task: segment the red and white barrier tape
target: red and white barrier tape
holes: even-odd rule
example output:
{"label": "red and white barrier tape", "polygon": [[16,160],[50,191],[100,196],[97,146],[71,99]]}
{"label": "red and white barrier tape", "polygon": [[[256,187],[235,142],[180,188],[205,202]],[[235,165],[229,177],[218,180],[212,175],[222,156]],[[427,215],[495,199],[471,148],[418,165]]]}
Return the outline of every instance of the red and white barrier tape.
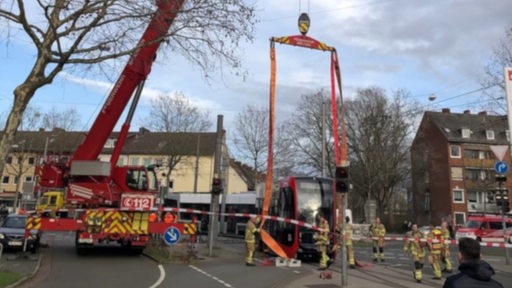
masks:
{"label": "red and white barrier tape", "polygon": [[[250,218],[258,216],[268,220],[288,223],[312,229],[319,232],[320,228],[318,226],[294,219],[285,218],[281,217],[248,213],[215,213],[208,211],[186,208],[167,207],[160,209],[154,209],[149,211],[156,212],[168,212],[183,213],[203,215],[214,215],[216,214],[220,216],[237,217]],[[480,245],[484,247],[512,248],[512,244],[497,242],[480,242]],[[384,240],[393,241],[406,241],[409,237],[395,236],[390,237],[384,237]],[[58,212],[82,212],[87,209],[59,209]],[[457,240],[444,240],[446,244],[458,245]],[[54,210],[45,210],[43,211],[28,211],[27,214],[33,214],[37,212],[57,212]],[[99,208],[96,210],[111,211],[121,210],[114,208]],[[142,209],[137,211],[143,211]]]}

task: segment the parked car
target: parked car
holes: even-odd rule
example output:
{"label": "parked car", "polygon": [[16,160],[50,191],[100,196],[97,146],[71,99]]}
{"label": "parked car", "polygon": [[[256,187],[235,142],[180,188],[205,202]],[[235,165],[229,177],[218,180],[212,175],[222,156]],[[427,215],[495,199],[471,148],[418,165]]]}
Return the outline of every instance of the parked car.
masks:
{"label": "parked car", "polygon": [[[27,219],[27,215],[14,214],[10,214],[1,222],[0,227],[0,242],[5,250],[23,250],[24,246],[25,238],[25,224]],[[36,252],[39,246],[40,239],[40,235],[37,230],[32,230],[34,231],[30,231],[30,235],[27,239],[26,251]]]}
{"label": "parked car", "polygon": [[[502,230],[503,228],[502,222],[503,220],[501,216],[493,215],[489,215],[477,215],[468,217],[468,221],[461,227],[457,229],[456,236],[457,240],[463,237],[468,237],[482,242],[484,238],[487,239],[489,234]],[[506,228],[512,227],[512,218],[505,218]]]}

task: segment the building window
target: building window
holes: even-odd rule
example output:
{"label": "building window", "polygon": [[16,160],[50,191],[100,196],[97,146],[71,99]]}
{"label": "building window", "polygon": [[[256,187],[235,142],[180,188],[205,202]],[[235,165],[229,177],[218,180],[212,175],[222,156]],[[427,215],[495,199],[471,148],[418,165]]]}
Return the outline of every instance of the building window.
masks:
{"label": "building window", "polygon": [[478,159],[487,159],[491,158],[489,156],[489,151],[477,151],[480,153],[478,155]]}
{"label": "building window", "polygon": [[462,167],[451,167],[451,179],[454,181],[462,181],[463,179],[463,172]]}
{"label": "building window", "polygon": [[13,160],[13,157],[12,156],[8,156],[6,159],[6,163],[8,164],[12,164]]}
{"label": "building window", "polygon": [[137,157],[133,157],[130,162],[130,163],[132,166],[136,166],[139,165],[139,158]]}
{"label": "building window", "polygon": [[460,158],[461,156],[461,150],[459,145],[451,145],[450,147],[451,153],[451,157],[454,158]]}
{"label": "building window", "polygon": [[486,136],[487,140],[494,140],[495,138],[494,130],[486,130]]}
{"label": "building window", "polygon": [[143,159],[144,163],[144,166],[147,167],[151,165],[151,158],[145,158]]}
{"label": "building window", "polygon": [[32,180],[32,176],[26,176],[25,178],[25,182],[31,182]]}
{"label": "building window", "polygon": [[107,141],[105,143],[104,148],[114,148],[117,141],[117,139],[107,139]]}
{"label": "building window", "polygon": [[463,212],[455,212],[454,215],[455,221],[455,225],[460,226],[464,225],[465,223],[465,213]]}
{"label": "building window", "polygon": [[424,210],[426,211],[430,211],[430,194],[429,192],[425,192],[424,195]]}
{"label": "building window", "polygon": [[470,129],[466,128],[462,128],[461,133],[462,131],[462,137],[468,139],[466,138],[470,138]]}
{"label": "building window", "polygon": [[504,132],[506,133],[506,137],[507,141],[510,141],[510,132],[511,131],[507,130]]}
{"label": "building window", "polygon": [[9,178],[11,177],[7,176],[3,176],[2,179],[2,184],[9,184]]}
{"label": "building window", "polygon": [[478,200],[478,193],[477,191],[473,191],[469,190],[468,193],[468,202],[471,203],[476,203],[480,202]]}
{"label": "building window", "polygon": [[28,160],[28,164],[30,165],[34,165],[35,163],[35,157],[29,157]]}
{"label": "building window", "polygon": [[456,203],[464,203],[464,190],[460,189],[454,189],[453,192],[453,202]]}
{"label": "building window", "polygon": [[123,158],[125,157],[119,157],[119,158],[117,162],[117,166],[124,166],[125,159]]}

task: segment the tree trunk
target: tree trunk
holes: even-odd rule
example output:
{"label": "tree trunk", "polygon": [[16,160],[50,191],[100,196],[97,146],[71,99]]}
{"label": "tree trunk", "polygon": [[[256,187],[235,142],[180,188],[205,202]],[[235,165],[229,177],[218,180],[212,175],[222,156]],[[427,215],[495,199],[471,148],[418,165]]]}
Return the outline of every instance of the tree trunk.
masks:
{"label": "tree trunk", "polygon": [[24,111],[29,101],[35,93],[35,86],[28,78],[24,83],[18,86],[14,91],[14,101],[12,109],[7,119],[3,133],[0,138],[0,172],[3,172],[5,167],[5,160],[10,152],[14,141],[17,129],[21,123]]}

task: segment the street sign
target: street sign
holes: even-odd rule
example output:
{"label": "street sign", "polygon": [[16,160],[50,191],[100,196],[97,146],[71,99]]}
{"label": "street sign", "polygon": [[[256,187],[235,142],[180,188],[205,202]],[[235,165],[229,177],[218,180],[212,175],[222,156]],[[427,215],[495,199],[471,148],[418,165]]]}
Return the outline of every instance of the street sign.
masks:
{"label": "street sign", "polygon": [[500,174],[504,174],[508,172],[508,166],[506,162],[502,161],[497,161],[495,164],[495,171]]}
{"label": "street sign", "polygon": [[179,229],[173,226],[171,226],[165,230],[163,237],[165,243],[169,246],[171,246],[179,242],[181,237],[181,235]]}
{"label": "street sign", "polygon": [[491,150],[498,159],[500,161],[502,161],[508,149],[508,145],[491,145],[489,146]]}

